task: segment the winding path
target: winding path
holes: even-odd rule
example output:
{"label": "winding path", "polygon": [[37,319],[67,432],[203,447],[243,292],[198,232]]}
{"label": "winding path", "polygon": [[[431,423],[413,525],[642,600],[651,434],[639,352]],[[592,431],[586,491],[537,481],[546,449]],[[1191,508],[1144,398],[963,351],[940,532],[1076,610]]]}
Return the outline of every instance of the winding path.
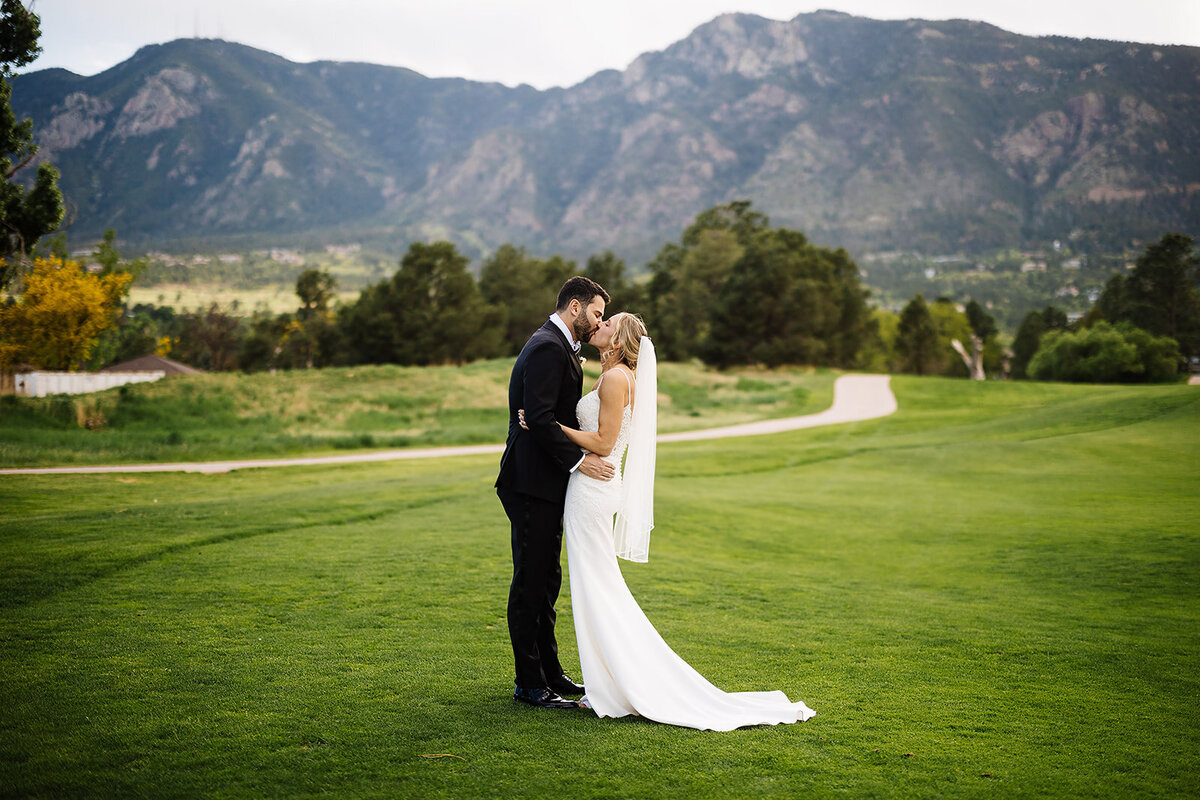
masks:
{"label": "winding path", "polygon": [[[658,437],[659,442],[691,441],[768,434],[819,426],[866,420],[890,415],[899,408],[890,387],[890,377],[885,375],[844,375],[835,380],[833,405],[825,411],[805,416],[768,420],[718,428],[663,434]],[[328,465],[503,453],[503,444],[413,449],[404,449],[341,455],[270,459],[129,465],[25,468],[0,469],[0,475],[175,472],[221,473],[239,469],[316,465]]]}

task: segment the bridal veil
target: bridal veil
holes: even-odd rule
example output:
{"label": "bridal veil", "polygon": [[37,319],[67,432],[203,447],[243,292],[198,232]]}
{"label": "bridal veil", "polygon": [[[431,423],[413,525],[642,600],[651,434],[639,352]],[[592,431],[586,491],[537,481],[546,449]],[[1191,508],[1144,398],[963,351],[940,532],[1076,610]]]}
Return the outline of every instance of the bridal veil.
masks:
{"label": "bridal veil", "polygon": [[648,562],[649,538],[653,526],[653,498],[656,458],[657,412],[657,362],[653,343],[647,335],[640,338],[635,384],[635,392],[628,447],[624,469],[621,502],[615,517],[613,532],[616,556],[635,562]]}

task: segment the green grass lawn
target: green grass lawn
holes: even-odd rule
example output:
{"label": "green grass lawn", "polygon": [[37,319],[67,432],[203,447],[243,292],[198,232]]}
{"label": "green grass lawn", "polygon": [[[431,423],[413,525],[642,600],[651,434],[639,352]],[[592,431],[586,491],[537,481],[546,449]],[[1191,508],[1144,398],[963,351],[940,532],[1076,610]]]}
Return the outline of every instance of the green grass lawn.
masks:
{"label": "green grass lawn", "polygon": [[[630,586],[667,640],[698,670],[727,690],[781,689],[818,711],[807,724],[712,733],[514,704],[504,606],[510,572],[506,521],[491,488],[495,457],[197,474],[0,477],[0,653],[0,787],[11,796],[496,797],[1180,797],[1197,795],[1200,677],[1200,390],[1184,386],[1108,387],[894,378],[901,411],[885,419],[764,437],[673,444],[660,447],[657,522],[648,565],[622,565]],[[558,617],[564,663],[578,665],[566,588]]]}
{"label": "green grass lawn", "polygon": [[[365,366],[267,374],[216,373],[174,377],[147,384],[134,384],[94,394],[43,398],[0,397],[0,467],[196,460],[312,454],[359,449],[492,443],[504,443],[508,425],[507,387],[513,359],[498,359],[454,367]],[[746,369],[717,372],[695,363],[660,365],[660,430],[665,432],[726,425],[762,419],[820,412],[832,403],[833,371],[796,368],[776,370]],[[589,390],[600,370],[593,359],[585,365],[585,388]]]}

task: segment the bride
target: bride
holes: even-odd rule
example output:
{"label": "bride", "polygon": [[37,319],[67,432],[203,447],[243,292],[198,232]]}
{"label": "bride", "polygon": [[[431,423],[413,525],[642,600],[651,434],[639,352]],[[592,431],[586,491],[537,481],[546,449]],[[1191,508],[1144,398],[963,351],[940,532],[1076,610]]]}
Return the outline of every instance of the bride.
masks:
{"label": "bride", "polygon": [[[607,482],[590,478],[578,471],[572,472],[566,495],[564,522],[574,620],[586,696],[579,703],[602,717],[638,715],[664,723],[700,729],[729,730],[749,725],[792,723],[809,719],[816,713],[802,702],[791,702],[782,691],[726,693],[715,687],[671,650],[641,610],[624,582],[616,557],[645,563],[653,520],[657,384],[655,351],[640,317],[621,312],[600,325],[589,341],[601,350],[602,373],[594,389],[579,400],[577,414],[582,431],[563,426],[564,433],[579,446],[602,457],[618,468],[617,477]],[[623,476],[619,468],[627,447],[629,451]]]}

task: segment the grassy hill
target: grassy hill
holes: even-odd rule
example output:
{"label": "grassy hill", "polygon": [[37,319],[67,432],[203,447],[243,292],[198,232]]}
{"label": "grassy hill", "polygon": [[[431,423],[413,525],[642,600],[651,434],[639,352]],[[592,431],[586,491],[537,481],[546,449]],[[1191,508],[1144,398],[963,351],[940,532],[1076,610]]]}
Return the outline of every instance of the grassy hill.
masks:
{"label": "grassy hill", "polygon": [[[39,398],[0,397],[0,466],[19,466],[197,460],[328,452],[347,449],[494,443],[503,443],[508,426],[507,388],[512,358],[477,362],[461,367],[364,366],[266,374],[211,373],[127,386],[87,396]],[[695,364],[663,364],[660,376],[660,429],[665,432],[718,426],[822,411],[831,404],[834,372],[803,368],[768,371],[748,369],[719,373]],[[594,360],[584,366],[588,389],[600,371]]]}
{"label": "grassy hill", "polygon": [[[1200,396],[1194,387],[1122,387],[970,382],[901,377],[893,380],[901,411],[883,420],[748,439],[662,446],[651,562],[622,566],[631,588],[663,635],[698,670],[727,690],[782,689],[819,713],[807,724],[714,734],[576,713],[547,713],[514,704],[504,606],[510,570],[506,522],[491,489],[491,457],[197,475],[7,477],[0,481],[0,636],[5,645],[0,780],[13,795],[508,797],[1177,797],[1193,795],[1200,687],[1199,505]],[[576,665],[569,598],[563,595],[559,619],[564,662]]]}

